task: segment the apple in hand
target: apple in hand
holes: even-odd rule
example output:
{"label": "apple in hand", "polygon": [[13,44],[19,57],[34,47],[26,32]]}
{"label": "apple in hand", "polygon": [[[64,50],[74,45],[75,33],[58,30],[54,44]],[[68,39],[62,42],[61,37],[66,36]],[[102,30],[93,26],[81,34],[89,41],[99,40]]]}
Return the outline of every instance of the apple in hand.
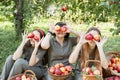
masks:
{"label": "apple in hand", "polygon": [[34,34],[33,33],[29,33],[28,36],[28,38],[34,38]]}
{"label": "apple in hand", "polygon": [[62,6],[61,10],[62,8],[62,11],[65,11],[63,12],[67,11],[67,7],[66,6]]}
{"label": "apple in hand", "polygon": [[94,40],[99,41],[100,41],[100,35],[95,35],[94,38]]}
{"label": "apple in hand", "polygon": [[67,31],[67,27],[63,26],[62,28],[61,26],[61,30],[62,32],[66,32]]}
{"label": "apple in hand", "polygon": [[60,29],[60,26],[56,25],[58,26],[55,26],[55,30],[58,31],[60,31],[61,27]]}
{"label": "apple in hand", "polygon": [[87,34],[85,38],[87,40],[92,40],[93,39],[93,35],[91,34]]}
{"label": "apple in hand", "polygon": [[34,36],[34,40],[37,41],[39,41],[39,37],[38,36]]}

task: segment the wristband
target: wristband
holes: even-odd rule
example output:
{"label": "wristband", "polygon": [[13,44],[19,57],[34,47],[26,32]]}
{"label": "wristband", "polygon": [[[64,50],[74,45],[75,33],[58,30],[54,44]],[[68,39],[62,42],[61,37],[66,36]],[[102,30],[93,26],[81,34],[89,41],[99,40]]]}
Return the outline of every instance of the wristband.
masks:
{"label": "wristband", "polygon": [[52,34],[51,30],[50,32],[49,30],[48,33]]}

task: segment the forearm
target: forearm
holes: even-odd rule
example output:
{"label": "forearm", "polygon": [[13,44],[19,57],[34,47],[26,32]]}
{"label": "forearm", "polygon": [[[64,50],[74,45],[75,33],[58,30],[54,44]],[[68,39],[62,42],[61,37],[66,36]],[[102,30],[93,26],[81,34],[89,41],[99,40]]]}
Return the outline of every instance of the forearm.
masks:
{"label": "forearm", "polygon": [[78,58],[79,54],[79,53],[81,49],[82,44],[79,42],[74,49],[69,58],[69,62],[72,63],[76,62]]}
{"label": "forearm", "polygon": [[101,63],[103,67],[103,68],[107,69],[108,67],[108,62],[106,58],[102,47],[100,46],[98,46],[98,48],[100,56]]}
{"label": "forearm", "polygon": [[50,45],[50,39],[51,35],[52,34],[48,33],[47,34],[41,43],[41,47],[44,49],[48,49]]}
{"label": "forearm", "polygon": [[33,51],[33,52],[29,61],[29,66],[31,66],[35,65],[38,61],[37,54],[36,56],[38,49],[39,48],[35,48]]}
{"label": "forearm", "polygon": [[13,60],[16,60],[21,57],[21,56],[23,52],[23,48],[25,44],[25,43],[22,42],[15,52],[14,52],[13,56]]}

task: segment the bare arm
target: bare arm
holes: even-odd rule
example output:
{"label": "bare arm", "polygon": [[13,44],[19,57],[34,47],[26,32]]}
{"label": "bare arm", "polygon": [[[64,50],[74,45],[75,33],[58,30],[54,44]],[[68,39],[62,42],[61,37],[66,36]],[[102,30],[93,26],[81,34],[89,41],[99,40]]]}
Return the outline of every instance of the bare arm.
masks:
{"label": "bare arm", "polygon": [[84,37],[85,34],[83,33],[81,33],[81,37],[78,43],[71,54],[69,58],[69,62],[72,63],[76,62],[80,51],[83,44],[87,42]]}
{"label": "bare arm", "polygon": [[107,69],[108,67],[108,62],[105,56],[105,54],[103,50],[103,46],[104,44],[107,40],[107,38],[102,39],[104,40],[100,40],[100,42],[96,42],[98,49],[100,57],[101,63],[103,67],[103,68]]}
{"label": "bare arm", "polygon": [[31,57],[29,61],[29,66],[34,66],[39,60],[39,58],[37,56],[38,49],[41,42],[42,42],[43,38],[39,41],[40,42],[35,41],[35,47],[32,53]]}
{"label": "bare arm", "polygon": [[48,33],[47,34],[43,40],[41,44],[41,47],[44,49],[48,49],[50,46],[50,41],[51,35],[52,34]]}
{"label": "bare arm", "polygon": [[27,37],[27,35],[28,33],[24,31],[24,35],[23,33],[22,36],[23,39],[20,45],[14,53],[13,56],[13,60],[16,60],[21,57],[21,56],[23,52],[23,48],[28,40],[29,40]]}

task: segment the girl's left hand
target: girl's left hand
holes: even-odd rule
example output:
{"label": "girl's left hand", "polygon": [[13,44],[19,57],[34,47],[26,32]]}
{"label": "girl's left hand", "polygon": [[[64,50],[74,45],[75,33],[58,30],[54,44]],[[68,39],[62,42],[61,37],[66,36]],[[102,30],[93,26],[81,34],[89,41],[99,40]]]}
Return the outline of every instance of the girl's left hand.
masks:
{"label": "girl's left hand", "polygon": [[37,49],[44,38],[43,36],[39,41],[35,41],[34,39],[35,43],[35,46]]}
{"label": "girl's left hand", "polygon": [[108,39],[107,37],[102,38],[104,39],[100,38],[100,41],[99,42],[94,40],[97,46],[99,46],[103,47],[104,43],[106,43]]}

